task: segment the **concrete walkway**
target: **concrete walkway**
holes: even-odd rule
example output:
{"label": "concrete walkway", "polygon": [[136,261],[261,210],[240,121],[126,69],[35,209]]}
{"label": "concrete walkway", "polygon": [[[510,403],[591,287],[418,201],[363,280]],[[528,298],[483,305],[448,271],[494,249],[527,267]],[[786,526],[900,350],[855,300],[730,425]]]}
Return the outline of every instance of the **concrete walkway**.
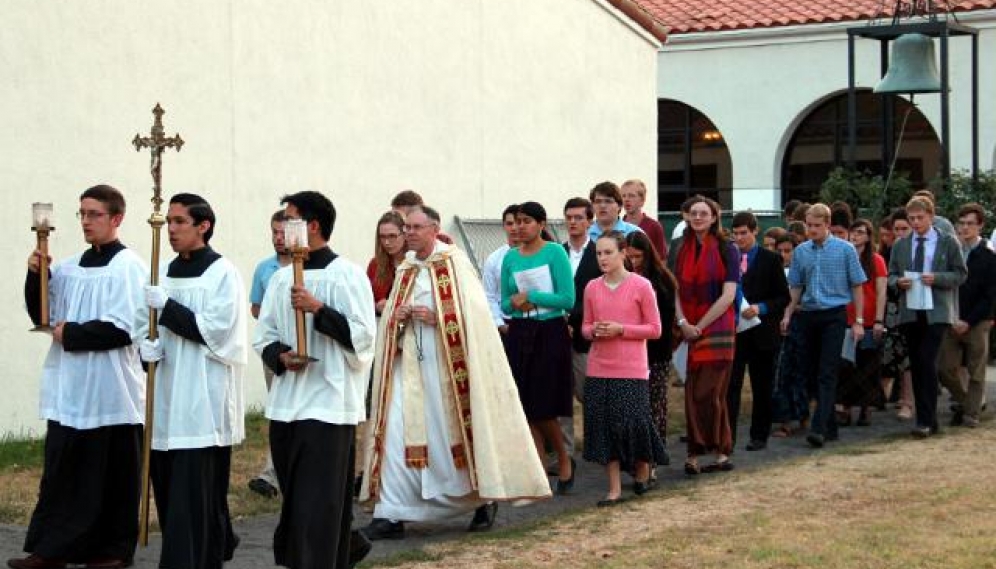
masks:
{"label": "concrete walkway", "polygon": [[[579,460],[576,487],[570,496],[558,497],[525,507],[499,506],[496,528],[506,528],[526,524],[558,513],[591,507],[604,496],[606,482],[603,468]],[[428,544],[456,539],[466,535],[465,529],[470,520],[470,515],[441,523],[407,523],[407,537],[402,540],[377,541],[365,565],[407,551],[417,550]],[[267,515],[236,521],[235,530],[242,540],[233,560],[226,567],[234,569],[274,568],[271,545],[272,533],[276,523],[276,515]],[[771,439],[766,451],[748,452],[742,449],[748,440],[747,430],[742,418],[736,451],[732,458],[738,470],[752,470],[797,457],[823,452],[811,449],[800,434],[786,439]],[[840,428],[840,442],[828,443],[826,450],[877,439],[901,437],[908,433],[912,425],[909,421],[903,422],[896,419],[894,410],[873,413],[872,426]],[[696,483],[685,478],[682,469],[684,446],[675,435],[668,440],[673,465],[657,469],[660,485],[665,488]],[[21,549],[25,534],[25,527],[0,525],[0,560],[22,556]],[[156,569],[160,547],[159,534],[154,534],[148,548],[138,547],[134,567],[140,569]],[[988,401],[996,403],[996,368],[989,366],[987,376]],[[950,419],[947,395],[944,391],[939,406],[939,420],[943,427]],[[369,515],[357,511],[356,527],[361,527],[369,522]],[[624,477],[624,493],[628,493],[628,477]],[[705,474],[711,477],[723,474]]]}

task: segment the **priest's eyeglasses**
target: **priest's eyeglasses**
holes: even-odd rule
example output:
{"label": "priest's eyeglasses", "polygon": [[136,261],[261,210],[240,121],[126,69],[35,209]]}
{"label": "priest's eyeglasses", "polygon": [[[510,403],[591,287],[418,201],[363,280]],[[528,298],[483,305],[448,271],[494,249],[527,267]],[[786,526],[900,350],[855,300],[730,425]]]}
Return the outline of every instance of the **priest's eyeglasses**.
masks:
{"label": "priest's eyeglasses", "polygon": [[75,213],[78,220],[88,220],[92,221],[97,220],[105,216],[110,215],[106,212],[102,212],[93,210],[80,210]]}

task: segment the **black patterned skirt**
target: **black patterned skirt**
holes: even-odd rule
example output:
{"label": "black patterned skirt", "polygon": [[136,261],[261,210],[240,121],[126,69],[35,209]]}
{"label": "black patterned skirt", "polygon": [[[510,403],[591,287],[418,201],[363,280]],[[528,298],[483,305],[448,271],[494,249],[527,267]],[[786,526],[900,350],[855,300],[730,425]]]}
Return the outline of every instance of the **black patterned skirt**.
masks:
{"label": "black patterned skirt", "polygon": [[668,378],[670,366],[670,361],[650,362],[649,373],[649,389],[651,416],[654,424],[661,438],[666,444],[667,432],[668,404]]}
{"label": "black patterned skirt", "polygon": [[665,446],[651,417],[649,381],[640,379],[623,379],[588,377],[585,382],[584,397],[584,451],[583,456],[585,460],[604,465],[619,460],[621,471],[634,472],[637,462],[646,462],[652,464],[665,464],[669,462]]}

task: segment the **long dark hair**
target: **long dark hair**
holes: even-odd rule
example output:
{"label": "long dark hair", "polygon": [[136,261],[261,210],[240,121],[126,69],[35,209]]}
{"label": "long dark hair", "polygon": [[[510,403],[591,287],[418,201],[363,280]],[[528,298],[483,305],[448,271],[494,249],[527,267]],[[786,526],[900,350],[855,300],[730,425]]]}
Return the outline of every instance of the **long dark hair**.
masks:
{"label": "long dark hair", "polygon": [[859,255],[860,263],[868,279],[872,279],[874,276],[873,272],[874,268],[873,258],[874,252],[874,247],[875,233],[872,224],[868,219],[860,218],[850,225],[849,232],[857,228],[864,228],[868,236],[868,241]]}
{"label": "long dark hair", "polygon": [[635,231],[626,236],[626,246],[641,251],[643,255],[643,264],[639,273],[650,281],[655,290],[665,290],[673,295],[677,289],[677,280],[671,272],[663,263],[658,253],[649,238],[643,232]]}

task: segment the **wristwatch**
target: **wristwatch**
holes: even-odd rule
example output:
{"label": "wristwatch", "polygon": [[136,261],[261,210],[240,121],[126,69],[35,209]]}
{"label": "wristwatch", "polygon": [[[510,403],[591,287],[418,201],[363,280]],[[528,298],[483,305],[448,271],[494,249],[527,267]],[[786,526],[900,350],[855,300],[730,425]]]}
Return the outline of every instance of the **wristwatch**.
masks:
{"label": "wristwatch", "polygon": [[863,325],[864,323],[865,322],[863,317],[856,317],[854,322],[860,325]]}
{"label": "wristwatch", "polygon": [[683,318],[682,318],[678,320],[677,324],[679,328],[687,324],[687,319]]}

